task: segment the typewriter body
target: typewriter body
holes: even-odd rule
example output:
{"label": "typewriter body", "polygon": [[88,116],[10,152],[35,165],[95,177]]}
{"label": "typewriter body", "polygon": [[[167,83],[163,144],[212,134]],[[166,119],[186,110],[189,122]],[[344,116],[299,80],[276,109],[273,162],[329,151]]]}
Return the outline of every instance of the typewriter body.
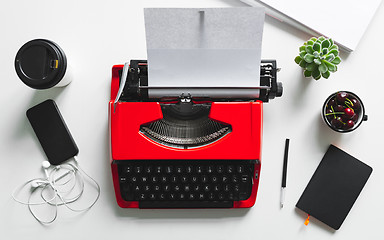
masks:
{"label": "typewriter body", "polygon": [[282,85],[276,81],[276,60],[263,60],[260,67],[260,76],[259,98],[253,99],[214,98],[193,96],[181,88],[179,96],[165,96],[161,98],[150,98],[148,92],[151,88],[148,84],[148,66],[146,60],[131,60],[130,64],[112,66],[111,98],[109,104],[109,117],[111,156],[110,161],[116,198],[119,206],[125,208],[245,208],[253,206],[256,199],[260,175],[263,116],[263,103],[282,95]]}

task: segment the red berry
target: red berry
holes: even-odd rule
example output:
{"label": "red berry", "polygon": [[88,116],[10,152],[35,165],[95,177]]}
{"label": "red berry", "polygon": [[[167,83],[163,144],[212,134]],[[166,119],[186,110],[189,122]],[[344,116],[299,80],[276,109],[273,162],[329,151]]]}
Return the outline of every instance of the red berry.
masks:
{"label": "red berry", "polygon": [[339,129],[343,127],[343,125],[341,117],[337,117],[337,118],[331,120],[331,124],[334,128]]}
{"label": "red berry", "polygon": [[336,100],[332,98],[332,99],[329,100],[328,105],[329,106],[336,106],[337,104],[336,105]]}
{"label": "red berry", "polygon": [[352,108],[355,110],[359,110],[361,106],[360,102],[356,99],[354,98],[352,99],[351,100],[351,101],[353,104]]}
{"label": "red berry", "polygon": [[348,97],[348,93],[344,92],[339,92],[338,94],[337,92],[336,99],[337,100],[339,104],[344,104],[344,103]]}
{"label": "red berry", "polygon": [[344,114],[346,119],[351,119],[355,113],[354,113],[353,109],[349,108],[345,108],[347,109],[344,109]]}
{"label": "red berry", "polygon": [[355,113],[351,119],[353,122],[357,122],[358,118],[358,115],[356,114]]}
{"label": "red berry", "polygon": [[352,120],[348,120],[344,126],[344,129],[349,129],[353,128],[355,124]]}
{"label": "red berry", "polygon": [[337,105],[334,107],[334,111],[337,112],[344,112],[344,106],[342,105]]}
{"label": "red berry", "polygon": [[329,108],[327,108],[325,113],[326,115],[326,119],[327,117],[328,121],[331,121],[334,117],[333,111]]}

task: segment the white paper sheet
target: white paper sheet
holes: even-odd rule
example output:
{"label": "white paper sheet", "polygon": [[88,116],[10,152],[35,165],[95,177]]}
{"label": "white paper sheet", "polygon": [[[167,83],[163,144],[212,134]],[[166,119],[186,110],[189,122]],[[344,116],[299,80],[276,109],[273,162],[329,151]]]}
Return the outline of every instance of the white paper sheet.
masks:
{"label": "white paper sheet", "polygon": [[370,0],[366,1],[358,0],[321,0],[323,1],[293,0],[286,1],[280,0],[240,0],[249,5],[259,7],[263,5],[267,7],[266,13],[297,28],[314,36],[324,36],[333,39],[339,46],[348,51],[354,51],[357,47],[360,40],[364,35],[366,30],[374,15],[383,0]]}
{"label": "white paper sheet", "polygon": [[[205,8],[201,9],[155,8],[144,9],[148,60],[148,86],[174,87],[258,87],[260,76],[261,45],[264,20],[264,8]],[[200,90],[193,89],[185,90],[166,90],[152,89],[148,92],[150,97],[176,96],[189,93],[193,96],[228,97],[259,97],[259,91],[250,89],[224,90]]]}

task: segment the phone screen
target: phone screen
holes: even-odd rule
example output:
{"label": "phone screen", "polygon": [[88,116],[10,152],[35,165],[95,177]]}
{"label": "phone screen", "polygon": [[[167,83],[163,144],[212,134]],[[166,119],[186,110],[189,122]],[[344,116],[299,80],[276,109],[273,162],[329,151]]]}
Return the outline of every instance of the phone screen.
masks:
{"label": "phone screen", "polygon": [[77,155],[79,151],[77,146],[68,129],[62,117],[56,104],[53,100],[49,99],[27,110],[27,117],[49,161],[53,165],[57,165]]}

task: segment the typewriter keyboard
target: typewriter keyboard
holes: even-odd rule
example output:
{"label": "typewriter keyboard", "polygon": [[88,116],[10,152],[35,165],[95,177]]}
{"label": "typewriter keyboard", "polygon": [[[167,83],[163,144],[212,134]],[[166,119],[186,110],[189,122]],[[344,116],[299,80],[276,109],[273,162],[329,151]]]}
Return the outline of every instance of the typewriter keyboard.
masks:
{"label": "typewriter keyboard", "polygon": [[126,201],[138,201],[140,208],[227,208],[233,207],[233,201],[247,200],[251,194],[253,182],[253,176],[258,177],[254,172],[256,160],[127,160],[125,161],[115,161],[118,168],[121,196]]}

